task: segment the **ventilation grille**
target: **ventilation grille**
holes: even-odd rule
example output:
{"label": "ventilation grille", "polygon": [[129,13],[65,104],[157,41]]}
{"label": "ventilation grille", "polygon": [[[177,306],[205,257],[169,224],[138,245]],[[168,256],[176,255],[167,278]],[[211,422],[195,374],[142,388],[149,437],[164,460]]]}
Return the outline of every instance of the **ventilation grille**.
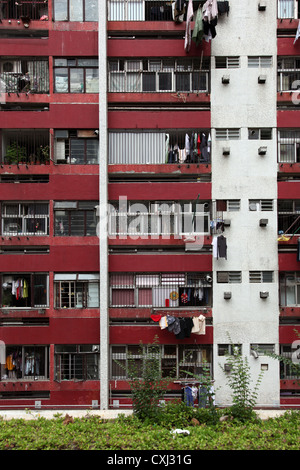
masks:
{"label": "ventilation grille", "polygon": [[236,56],[233,56],[229,57],[216,57],[215,60],[215,64],[216,68],[229,68],[227,69],[235,68],[239,68],[240,64],[240,57]]}
{"label": "ventilation grille", "polygon": [[261,67],[267,68],[272,66],[272,56],[250,56],[252,57],[248,57],[248,67],[252,68],[256,68]]}
{"label": "ventilation grille", "polygon": [[240,137],[240,129],[236,128],[232,129],[216,129],[216,140],[238,140]]}
{"label": "ventilation grille", "polygon": [[250,271],[249,275],[249,279],[250,283],[269,283],[273,282],[273,271]]}

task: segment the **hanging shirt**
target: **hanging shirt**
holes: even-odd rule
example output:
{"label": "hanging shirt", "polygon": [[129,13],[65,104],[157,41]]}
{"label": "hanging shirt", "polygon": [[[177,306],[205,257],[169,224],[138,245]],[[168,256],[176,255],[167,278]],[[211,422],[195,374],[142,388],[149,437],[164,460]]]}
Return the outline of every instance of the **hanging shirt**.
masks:
{"label": "hanging shirt", "polygon": [[193,9],[193,1],[191,0],[189,0],[187,12],[186,24],[185,39],[184,48],[186,52],[189,52],[191,45],[191,22],[194,14]]}

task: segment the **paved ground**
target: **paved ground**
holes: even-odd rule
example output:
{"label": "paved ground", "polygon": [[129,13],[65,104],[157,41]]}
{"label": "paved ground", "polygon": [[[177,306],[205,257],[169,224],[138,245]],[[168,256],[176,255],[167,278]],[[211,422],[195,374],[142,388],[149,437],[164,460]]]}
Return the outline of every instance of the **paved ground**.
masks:
{"label": "paved ground", "polygon": [[[36,419],[40,417],[51,419],[58,415],[64,416],[67,414],[73,417],[99,416],[99,418],[106,419],[113,419],[117,418],[119,414],[128,415],[132,415],[132,410],[123,410],[119,409],[117,410],[24,410],[0,410],[0,419],[8,420],[11,419],[20,419],[29,420]],[[277,417],[285,413],[288,410],[256,410],[258,416],[262,419],[266,419],[270,418]]]}

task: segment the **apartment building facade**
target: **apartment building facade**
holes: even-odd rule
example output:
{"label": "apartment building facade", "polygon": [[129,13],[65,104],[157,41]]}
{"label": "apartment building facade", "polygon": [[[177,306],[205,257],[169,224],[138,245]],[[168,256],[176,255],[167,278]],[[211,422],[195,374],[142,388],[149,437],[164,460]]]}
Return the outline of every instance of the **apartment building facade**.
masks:
{"label": "apartment building facade", "polygon": [[[227,382],[226,354],[233,344],[239,344],[250,365],[254,381],[263,370],[257,405],[262,407],[299,406],[300,400],[296,375],[285,363],[271,358],[265,351],[296,358],[300,304],[298,300],[299,156],[298,93],[300,40],[296,39],[299,17],[297,0],[254,2],[238,1],[216,2],[218,9],[208,22],[204,9],[205,1],[109,0],[103,5],[93,0],[81,2],[50,0],[41,3],[29,1],[13,7],[2,0],[0,31],[1,127],[1,290],[0,337],[2,349],[0,392],[0,408],[131,408],[131,400],[126,361],[133,356],[139,368],[143,366],[140,348],[158,339],[163,374],[173,376],[166,399],[180,398],[184,387],[208,367],[214,380],[216,403],[224,407],[232,401]],[[200,378],[191,382],[200,387]]]}

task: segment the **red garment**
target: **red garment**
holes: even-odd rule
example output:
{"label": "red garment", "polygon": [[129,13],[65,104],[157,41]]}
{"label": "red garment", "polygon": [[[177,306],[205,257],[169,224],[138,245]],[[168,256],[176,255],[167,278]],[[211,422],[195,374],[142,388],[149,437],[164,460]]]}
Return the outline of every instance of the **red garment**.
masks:
{"label": "red garment", "polygon": [[152,314],[151,317],[152,320],[156,322],[160,321],[161,317],[161,315],[157,314]]}

